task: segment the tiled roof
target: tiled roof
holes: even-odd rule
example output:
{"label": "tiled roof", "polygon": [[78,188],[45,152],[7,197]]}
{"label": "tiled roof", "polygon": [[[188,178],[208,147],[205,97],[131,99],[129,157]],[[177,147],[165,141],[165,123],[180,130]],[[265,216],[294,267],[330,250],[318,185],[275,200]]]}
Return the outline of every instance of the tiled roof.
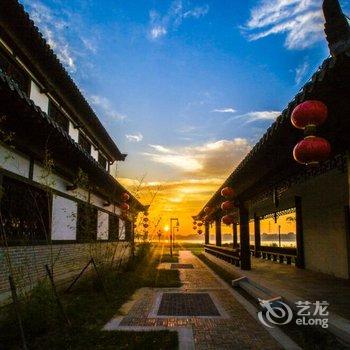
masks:
{"label": "tiled roof", "polygon": [[117,160],[124,160],[126,155],[122,154],[76,85],[40,32],[22,6],[17,0],[0,0],[0,25],[5,31],[14,41],[30,60],[32,64],[38,64],[40,70],[44,70],[43,76],[60,88],[54,89],[56,93],[61,94],[64,102],[69,101],[70,106],[75,109],[76,114],[84,121],[87,127],[93,130],[91,137],[94,138],[98,135],[98,140],[102,143],[103,147]]}
{"label": "tiled roof", "polygon": [[144,206],[102,167],[99,163],[78,144],[70,136],[65,130],[48,115],[41,110],[18,86],[12,79],[0,70],[0,94],[8,96],[13,105],[23,110],[27,107],[25,118],[35,118],[36,121],[43,124],[42,130],[48,129],[50,133],[50,137],[56,137],[58,145],[66,150],[66,158],[72,158],[80,161],[80,165],[84,165],[85,169],[88,174],[92,173],[94,175],[91,180],[98,182],[99,188],[106,188],[105,194],[108,196],[114,193],[113,189],[116,188],[118,193],[128,192],[130,196],[132,205],[136,210],[144,210]]}

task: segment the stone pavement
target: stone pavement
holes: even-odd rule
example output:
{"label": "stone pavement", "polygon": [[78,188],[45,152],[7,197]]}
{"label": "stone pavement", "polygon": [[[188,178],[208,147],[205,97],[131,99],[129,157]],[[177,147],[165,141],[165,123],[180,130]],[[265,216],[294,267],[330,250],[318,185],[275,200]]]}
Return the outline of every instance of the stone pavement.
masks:
{"label": "stone pavement", "polygon": [[[147,330],[172,329],[179,331],[180,349],[257,349],[279,349],[283,348],[275,339],[281,339],[277,336],[273,337],[254,317],[235,296],[234,291],[217,276],[202,262],[189,251],[179,251],[179,264],[193,264],[193,269],[180,269],[180,275],[183,286],[179,288],[145,289],[138,293],[132,302],[104,327],[105,330]],[[287,348],[294,348],[292,341]],[[186,294],[185,299],[179,294]],[[171,304],[164,305],[164,301]]]}

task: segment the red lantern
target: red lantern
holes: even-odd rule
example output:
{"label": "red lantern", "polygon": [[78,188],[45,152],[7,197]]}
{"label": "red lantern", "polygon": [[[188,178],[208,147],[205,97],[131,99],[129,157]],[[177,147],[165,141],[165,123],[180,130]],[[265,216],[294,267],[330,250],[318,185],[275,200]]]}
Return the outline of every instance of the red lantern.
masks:
{"label": "red lantern", "polygon": [[206,214],[210,214],[211,213],[213,209],[210,207],[205,207],[204,211]]}
{"label": "red lantern", "polygon": [[294,127],[301,129],[303,129],[308,126],[312,125],[317,126],[321,124],[326,120],[328,115],[328,111],[327,107],[323,102],[315,100],[308,100],[296,106],[293,111],[291,117],[291,121]]}
{"label": "red lantern", "polygon": [[129,200],[130,199],[130,195],[129,194],[125,192],[125,193],[122,194],[122,200],[125,202]]}
{"label": "red lantern", "polygon": [[145,229],[148,228],[149,225],[147,224],[143,224],[143,226]]}
{"label": "red lantern", "polygon": [[148,216],[150,214],[147,212],[148,211],[144,212],[144,216]]}
{"label": "red lantern", "polygon": [[204,224],[202,222],[198,222],[197,225],[199,227],[200,227]]}
{"label": "red lantern", "polygon": [[235,217],[232,215],[225,215],[222,219],[223,223],[227,225],[230,225],[234,223],[235,221]]}
{"label": "red lantern", "polygon": [[198,230],[197,232],[200,236],[202,234],[202,230]]}
{"label": "red lantern", "polygon": [[331,146],[329,142],[325,139],[320,137],[312,136],[308,136],[297,144],[294,148],[293,152],[293,156],[296,161],[302,164],[317,164],[322,161],[324,161],[329,158],[331,151]]}
{"label": "red lantern", "polygon": [[235,190],[234,192],[233,188],[230,187],[226,187],[221,190],[221,196],[222,196],[228,199],[233,198],[235,194]]}
{"label": "red lantern", "polygon": [[193,226],[193,230],[196,230],[197,228],[197,226]]}
{"label": "red lantern", "polygon": [[130,208],[129,204],[125,203],[122,203],[120,206],[121,210],[126,211],[128,211]]}
{"label": "red lantern", "polygon": [[194,220],[193,225],[197,225],[196,220],[195,222]]}
{"label": "red lantern", "polygon": [[144,222],[148,222],[150,220],[146,217],[144,217],[143,220]]}
{"label": "red lantern", "polygon": [[226,201],[221,204],[221,209],[225,211],[233,210],[235,207],[235,206],[234,202],[230,201]]}

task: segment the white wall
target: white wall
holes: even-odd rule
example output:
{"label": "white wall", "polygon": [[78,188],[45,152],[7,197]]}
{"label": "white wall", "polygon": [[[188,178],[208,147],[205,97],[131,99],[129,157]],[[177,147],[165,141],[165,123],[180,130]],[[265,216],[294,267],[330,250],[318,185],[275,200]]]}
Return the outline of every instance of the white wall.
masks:
{"label": "white wall", "polygon": [[98,150],[96,150],[94,146],[91,146],[91,155],[97,162],[98,160]]}
{"label": "white wall", "polygon": [[29,158],[23,157],[25,156],[20,155],[14,151],[6,148],[0,145],[0,168],[2,168],[9,171],[21,176],[28,178],[29,176],[30,161]]}
{"label": "white wall", "polygon": [[108,240],[109,226],[109,216],[106,212],[98,211],[98,216],[97,235],[97,239],[100,240]]}
{"label": "white wall", "polygon": [[117,162],[115,161],[111,164],[110,165],[110,169],[109,171],[110,175],[116,178],[117,176]]}
{"label": "white wall", "polygon": [[77,203],[73,201],[66,198],[59,196],[55,195],[53,196],[52,219],[52,240],[76,240],[77,213]]}
{"label": "white wall", "polygon": [[43,112],[48,113],[48,111],[49,99],[46,94],[41,93],[40,90],[39,86],[37,85],[32,81],[31,80],[30,98],[36,105],[40,107]]}
{"label": "white wall", "polygon": [[68,132],[71,138],[77,143],[78,143],[79,137],[79,131],[78,129],[74,127],[73,123],[70,120],[69,122],[69,132]]}
{"label": "white wall", "polygon": [[125,238],[125,221],[121,219],[119,219],[119,240],[124,240]]}

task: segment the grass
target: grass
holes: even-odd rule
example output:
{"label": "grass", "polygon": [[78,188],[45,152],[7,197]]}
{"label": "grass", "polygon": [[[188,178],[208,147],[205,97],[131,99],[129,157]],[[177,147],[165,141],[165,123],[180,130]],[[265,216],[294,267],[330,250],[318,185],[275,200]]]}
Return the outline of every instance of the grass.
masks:
{"label": "grass", "polygon": [[[48,282],[44,281],[37,286],[28,300],[22,301],[22,314],[24,327],[29,349],[143,349],[177,349],[177,333],[168,331],[154,332],[101,332],[101,327],[111,319],[116,312],[131,296],[138,289],[142,287],[177,287],[181,286],[178,270],[157,270],[156,268],[161,258],[159,250],[153,249],[148,245],[143,245],[139,250],[138,254],[122,273],[117,274],[115,270],[104,269],[99,272],[103,277],[103,284],[107,293],[108,299],[107,301],[102,287],[93,271],[85,275],[69,294],[61,294],[61,299],[72,326],[65,325],[59,313]],[[20,347],[17,323],[12,307],[7,310],[0,323],[0,349],[16,349]]]}
{"label": "grass", "polygon": [[179,255],[174,253],[172,257],[170,254],[163,254],[161,258],[161,263],[178,263],[179,259]]}

